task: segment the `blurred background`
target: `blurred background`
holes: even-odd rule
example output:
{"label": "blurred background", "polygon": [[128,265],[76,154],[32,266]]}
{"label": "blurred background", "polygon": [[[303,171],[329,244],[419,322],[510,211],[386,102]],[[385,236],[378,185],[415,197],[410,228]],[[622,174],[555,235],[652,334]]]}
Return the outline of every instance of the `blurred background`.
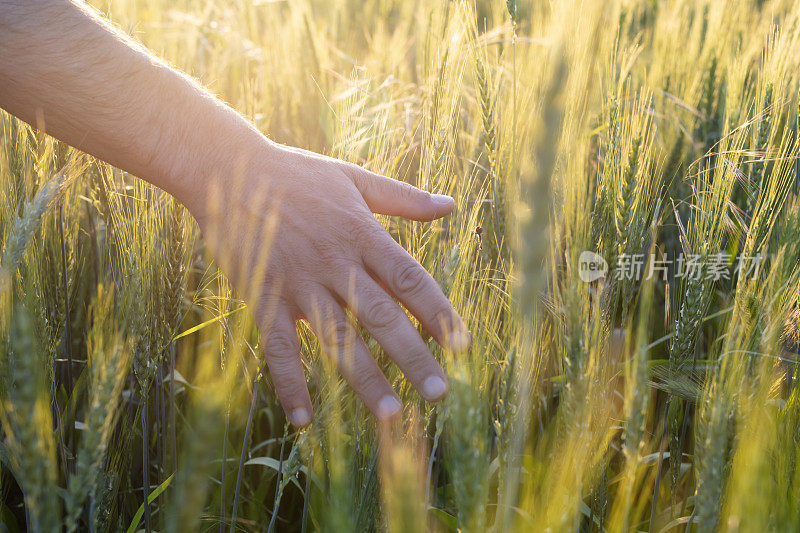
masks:
{"label": "blurred background", "polygon": [[[391,234],[433,274],[472,332],[473,347],[457,358],[428,343],[451,377],[450,396],[440,405],[427,404],[413,391],[373,340],[364,338],[405,404],[399,426],[380,428],[345,385],[303,322],[298,325],[316,419],[302,432],[288,426],[269,382],[252,316],[210,259],[190,213],[162,191],[61,144],[0,111],[0,425],[0,518],[3,530],[321,531],[793,531],[800,528],[800,407],[797,382],[798,268],[798,120],[800,13],[792,0],[640,0],[535,2],[454,0],[282,1],[116,0],[91,4],[132,37],[209,88],[275,141],[329,154],[457,200],[454,214],[426,225],[380,217]],[[610,265],[605,278],[581,279],[579,257],[584,250],[596,253]],[[768,257],[756,273],[736,271],[738,257]],[[618,276],[618,267],[640,254],[643,276]],[[678,257],[693,257],[699,275],[680,276]],[[656,260],[668,266],[664,276],[645,275]]]}

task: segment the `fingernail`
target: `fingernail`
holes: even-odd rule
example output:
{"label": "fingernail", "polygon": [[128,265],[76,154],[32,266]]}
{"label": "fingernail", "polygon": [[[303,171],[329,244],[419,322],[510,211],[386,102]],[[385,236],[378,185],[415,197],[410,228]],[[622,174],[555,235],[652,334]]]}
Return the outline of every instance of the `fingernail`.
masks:
{"label": "fingernail", "polygon": [[455,330],[450,333],[449,339],[449,343],[452,350],[456,352],[461,352],[465,351],[470,347],[471,339],[469,332],[465,330]]}
{"label": "fingernail", "polygon": [[378,417],[383,420],[389,419],[398,414],[402,407],[402,406],[398,399],[391,395],[387,395],[380,400],[378,406]]}
{"label": "fingernail", "polygon": [[445,396],[447,389],[447,385],[444,380],[437,376],[431,376],[425,380],[422,386],[422,390],[424,397],[430,401],[438,400]]}
{"label": "fingernail", "polygon": [[452,207],[455,203],[455,199],[447,195],[437,194],[432,194],[431,197],[433,202],[444,207]]}
{"label": "fingernail", "polygon": [[309,413],[306,409],[302,408],[293,409],[289,415],[290,422],[297,427],[302,427],[306,426],[311,423],[311,417]]}

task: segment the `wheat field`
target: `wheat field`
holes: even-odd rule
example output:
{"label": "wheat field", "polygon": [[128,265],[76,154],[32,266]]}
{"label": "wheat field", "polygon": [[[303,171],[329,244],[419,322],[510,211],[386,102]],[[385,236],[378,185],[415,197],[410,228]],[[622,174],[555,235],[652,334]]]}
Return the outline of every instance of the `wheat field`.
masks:
{"label": "wheat field", "polygon": [[547,1],[425,0],[97,0],[91,3],[123,31],[205,85],[275,141],[328,154],[457,200],[453,215],[429,224],[379,217],[391,234],[435,277],[472,332],[472,348],[457,356],[428,341],[450,378],[450,394],[439,404],[425,403],[371,338],[364,339],[405,404],[402,419],[379,426],[322,353],[306,323],[297,324],[316,419],[303,431],[289,426],[271,387],[253,317],[214,263],[190,214],[166,193],[54,140],[0,111],[0,531],[613,531],[800,531],[800,397],[798,361],[800,266],[800,9],[794,0],[573,0]]}

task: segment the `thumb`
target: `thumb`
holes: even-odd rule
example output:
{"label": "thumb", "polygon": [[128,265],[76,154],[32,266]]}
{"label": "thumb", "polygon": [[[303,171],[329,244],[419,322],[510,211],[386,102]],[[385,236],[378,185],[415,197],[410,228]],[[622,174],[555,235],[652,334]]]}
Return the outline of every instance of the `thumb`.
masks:
{"label": "thumb", "polygon": [[455,203],[454,199],[448,195],[433,194],[413,186],[408,183],[370,172],[356,165],[348,165],[348,173],[372,212],[392,216],[399,216],[409,219],[420,221],[431,221],[447,215],[453,210]]}

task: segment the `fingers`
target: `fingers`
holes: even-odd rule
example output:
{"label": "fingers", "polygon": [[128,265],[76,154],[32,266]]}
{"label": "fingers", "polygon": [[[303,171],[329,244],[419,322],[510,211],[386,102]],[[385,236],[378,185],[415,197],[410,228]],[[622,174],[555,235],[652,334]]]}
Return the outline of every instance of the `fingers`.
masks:
{"label": "fingers", "polygon": [[428,221],[437,219],[447,215],[453,210],[455,203],[453,198],[449,196],[429,193],[404,182],[370,172],[356,165],[346,164],[347,173],[352,179],[371,211],[375,213],[401,217],[421,221]]}
{"label": "fingers", "polygon": [[423,326],[436,340],[439,344],[456,352],[462,352],[469,348],[470,336],[465,324],[442,292],[440,287],[427,271],[381,228],[381,232],[376,230],[373,242],[363,248],[362,258],[367,268],[419,319]]}
{"label": "fingers", "polygon": [[270,322],[262,327],[262,336],[266,361],[276,392],[288,419],[294,426],[301,427],[310,424],[313,410],[301,361],[299,345],[295,323],[287,309],[281,308],[276,311]]}
{"label": "fingers", "polygon": [[307,299],[301,308],[324,352],[335,361],[339,371],[351,387],[375,416],[382,420],[390,419],[401,411],[402,405],[397,395],[383,374],[359,335],[336,300],[321,287],[311,298]]}
{"label": "fingers", "polygon": [[427,401],[436,401],[441,399],[447,394],[447,384],[444,372],[405,313],[393,299],[365,272],[360,269],[351,276],[352,282],[339,288],[337,294],[357,316],[359,321],[380,344],[402,371],[405,376]]}

